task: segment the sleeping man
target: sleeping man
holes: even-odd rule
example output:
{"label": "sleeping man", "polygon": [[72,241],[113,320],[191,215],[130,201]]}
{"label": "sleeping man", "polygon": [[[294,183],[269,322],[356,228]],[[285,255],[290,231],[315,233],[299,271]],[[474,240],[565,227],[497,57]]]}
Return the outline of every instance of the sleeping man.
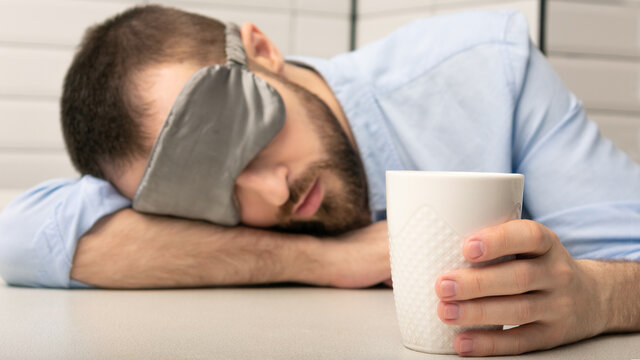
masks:
{"label": "sleeping man", "polygon": [[515,12],[475,12],[417,21],[372,44],[329,60],[299,57],[284,59],[276,47],[253,23],[239,26],[157,5],[131,9],[88,30],[65,79],[61,110],[62,127],[70,158],[83,177],[45,182],[15,200],[0,214],[0,275],[11,285],[47,287],[168,288],[287,282],[350,288],[366,287],[390,281],[385,202],[385,170],[419,170],[517,172],[526,176],[522,219],[482,230],[464,243],[462,252],[469,261],[485,261],[508,254],[517,255],[502,272],[489,267],[456,270],[440,276],[434,287],[441,303],[434,309],[447,324],[509,324],[521,326],[504,331],[463,332],[456,337],[454,347],[462,355],[512,354],[548,348],[609,332],[640,331],[640,167],[600,135],[595,124],[587,120],[580,103],[563,85],[539,51],[530,43],[525,19]]}

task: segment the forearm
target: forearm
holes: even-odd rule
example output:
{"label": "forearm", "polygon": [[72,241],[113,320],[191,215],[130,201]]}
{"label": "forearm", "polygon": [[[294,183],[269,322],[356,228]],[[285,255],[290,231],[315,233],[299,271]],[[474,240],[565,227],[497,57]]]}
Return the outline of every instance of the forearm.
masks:
{"label": "forearm", "polygon": [[219,285],[252,284],[291,281],[321,284],[326,281],[319,270],[323,255],[319,240],[309,236],[278,233],[242,227],[227,228],[196,221],[145,215],[126,209],[102,219],[80,240],[74,259],[70,277],[79,281],[104,288],[128,288],[193,287]]}
{"label": "forearm", "polygon": [[606,323],[604,332],[617,332],[640,331],[640,262],[624,261],[602,261],[580,260],[583,264],[587,265],[596,280],[597,290],[600,296],[603,311],[606,316]]}

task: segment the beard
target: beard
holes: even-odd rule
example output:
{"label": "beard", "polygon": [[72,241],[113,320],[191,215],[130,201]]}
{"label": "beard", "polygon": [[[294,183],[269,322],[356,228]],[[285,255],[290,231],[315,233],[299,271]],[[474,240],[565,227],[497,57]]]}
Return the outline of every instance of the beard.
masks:
{"label": "beard", "polygon": [[[327,105],[314,94],[276,74],[269,74],[290,89],[297,96],[319,137],[327,159],[312,163],[302,176],[290,186],[290,196],[286,203],[279,208],[278,223],[274,230],[287,232],[304,233],[319,236],[334,236],[363,227],[371,223],[371,218],[368,201],[368,188],[363,164],[336,117]],[[324,198],[318,210],[311,220],[300,221],[291,219],[294,207],[318,177],[321,172],[337,179],[338,189],[326,189]]]}

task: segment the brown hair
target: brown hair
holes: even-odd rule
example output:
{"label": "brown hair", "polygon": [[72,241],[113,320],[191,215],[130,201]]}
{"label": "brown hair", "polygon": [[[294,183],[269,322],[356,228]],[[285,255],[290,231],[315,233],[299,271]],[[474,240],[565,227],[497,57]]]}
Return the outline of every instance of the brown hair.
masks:
{"label": "brown hair", "polygon": [[140,121],[145,113],[145,106],[134,92],[136,86],[133,82],[136,73],[151,65],[169,62],[196,62],[202,66],[206,64],[223,63],[226,57],[224,47],[224,25],[217,20],[171,8],[153,5],[132,8],[88,29],[65,77],[61,102],[61,123],[66,146],[74,166],[80,173],[105,178],[102,165],[107,164],[118,166],[138,157],[147,156],[151,148],[146,139]]}

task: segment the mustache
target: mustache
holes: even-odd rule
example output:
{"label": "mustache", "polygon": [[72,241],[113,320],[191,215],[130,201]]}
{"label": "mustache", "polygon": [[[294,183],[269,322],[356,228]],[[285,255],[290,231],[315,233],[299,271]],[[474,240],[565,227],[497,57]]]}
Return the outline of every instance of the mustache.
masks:
{"label": "mustache", "polygon": [[280,206],[278,216],[280,223],[288,223],[292,215],[295,205],[300,201],[302,197],[316,179],[321,171],[333,168],[332,162],[328,160],[324,160],[322,161],[317,161],[311,164],[301,177],[293,182],[289,189],[289,199],[284,204]]}

